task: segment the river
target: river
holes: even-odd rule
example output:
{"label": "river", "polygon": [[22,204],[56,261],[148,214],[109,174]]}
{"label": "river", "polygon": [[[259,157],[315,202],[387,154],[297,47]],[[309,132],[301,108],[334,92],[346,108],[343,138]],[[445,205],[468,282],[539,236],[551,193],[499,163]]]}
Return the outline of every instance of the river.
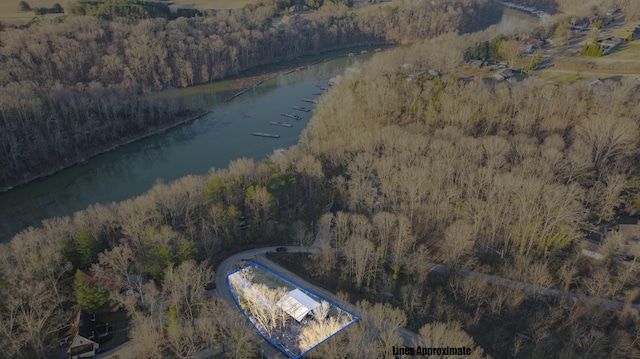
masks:
{"label": "river", "polygon": [[[68,216],[95,203],[117,202],[145,193],[158,179],[168,182],[189,174],[205,174],[213,167],[227,167],[231,160],[244,157],[258,160],[264,158],[278,148],[286,148],[298,142],[299,135],[310,119],[312,113],[293,110],[292,106],[312,108],[313,104],[300,101],[304,98],[314,99],[321,90],[318,86],[328,87],[326,81],[354,63],[363,61],[371,57],[371,53],[352,57],[340,56],[264,82],[228,102],[212,105],[211,112],[199,119],[95,157],[82,165],[72,167],[39,181],[33,182],[0,195],[0,241],[5,242],[18,232],[30,226],[37,226],[43,219],[59,216]],[[265,138],[252,136],[253,132],[278,133],[280,138]],[[283,121],[294,124],[291,128],[269,125],[270,121]],[[201,96],[207,102],[216,98],[215,94],[207,93],[190,96]],[[281,116],[285,112],[301,115],[299,121]]]}

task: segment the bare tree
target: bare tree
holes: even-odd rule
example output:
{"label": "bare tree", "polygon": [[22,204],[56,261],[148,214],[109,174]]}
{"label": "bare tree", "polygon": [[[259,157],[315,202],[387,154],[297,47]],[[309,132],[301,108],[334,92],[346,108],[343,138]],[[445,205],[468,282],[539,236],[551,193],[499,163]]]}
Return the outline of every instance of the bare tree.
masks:
{"label": "bare tree", "polygon": [[591,154],[591,159],[596,171],[598,177],[604,175],[603,171],[616,157],[629,155],[634,146],[634,141],[637,137],[638,128],[634,122],[627,118],[616,118],[604,113],[603,116],[591,117],[584,118],[582,122],[577,128],[579,137],[586,145],[589,149]]}
{"label": "bare tree", "polygon": [[476,345],[472,337],[462,330],[460,324],[456,322],[446,323],[434,322],[436,323],[425,324],[420,330],[420,335],[423,342],[417,345],[429,347],[462,347],[471,348],[472,351],[469,357],[474,358],[484,358],[483,349]]}
{"label": "bare tree", "polygon": [[500,50],[502,57],[509,63],[509,67],[513,68],[516,60],[520,57],[523,52],[523,45],[519,41],[515,40],[507,40],[501,43]]}
{"label": "bare tree", "polygon": [[374,245],[368,240],[359,236],[353,236],[346,243],[343,250],[344,255],[349,264],[349,271],[354,284],[359,290],[364,285],[366,286],[372,277],[375,270]]}
{"label": "bare tree", "polygon": [[199,316],[199,312],[205,305],[205,286],[213,282],[214,278],[214,274],[208,266],[207,262],[196,264],[193,260],[182,262],[179,266],[171,266],[167,268],[163,283],[163,290],[164,294],[170,296],[169,304],[178,310],[180,316],[190,321]]}
{"label": "bare tree", "polygon": [[441,243],[440,250],[446,260],[450,263],[455,266],[458,261],[464,256],[471,253],[474,245],[474,239],[473,226],[462,221],[457,221],[447,228],[445,232],[445,237]]}

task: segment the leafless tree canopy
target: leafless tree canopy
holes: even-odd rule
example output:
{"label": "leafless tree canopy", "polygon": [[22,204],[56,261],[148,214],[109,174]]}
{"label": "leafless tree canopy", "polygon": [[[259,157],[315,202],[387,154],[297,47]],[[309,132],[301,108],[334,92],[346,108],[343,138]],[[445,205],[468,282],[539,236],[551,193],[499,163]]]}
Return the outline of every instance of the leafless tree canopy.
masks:
{"label": "leafless tree canopy", "polygon": [[[605,239],[603,262],[580,256],[579,241],[619,214],[640,212],[637,157],[640,104],[635,83],[625,80],[592,87],[581,83],[554,85],[534,78],[511,84],[459,79],[457,72],[465,48],[487,34],[449,35],[376,55],[359,73],[349,73],[318,103],[313,120],[296,145],[281,159],[257,163],[243,158],[206,176],[189,176],[168,184],[159,183],[145,195],[116,204],[92,206],[70,218],[51,219],[16,236],[11,243],[0,245],[0,354],[12,358],[52,357],[57,352],[54,329],[70,318],[68,286],[63,281],[78,269],[90,269],[106,282],[119,281],[124,291],[110,291],[111,304],[125,308],[132,318],[134,347],[141,357],[189,357],[203,348],[218,348],[229,357],[242,358],[255,351],[253,332],[236,310],[201,295],[213,276],[208,260],[216,261],[239,249],[268,244],[297,244],[307,239],[305,223],[331,224],[331,217],[318,221],[319,213],[331,200],[342,209],[336,213],[335,226],[317,254],[295,264],[304,267],[352,302],[368,297],[358,305],[362,320],[309,354],[321,358],[367,358],[386,355],[404,342],[398,328],[407,327],[419,333],[424,342],[469,345],[475,353],[501,357],[636,357],[640,354],[638,316],[631,306],[619,312],[543,295],[547,287],[633,303],[638,298],[638,266],[634,256],[638,249],[628,249],[616,235]],[[118,45],[143,34],[160,33],[179,24],[158,21],[103,23],[94,19],[71,19],[61,25],[44,25],[48,32],[85,22],[84,30],[56,36],[51,45],[75,33],[102,37]],[[35,89],[30,79],[20,86],[7,83],[0,101],[26,116],[5,115],[0,136],[21,136],[39,110],[40,97],[11,95]],[[458,268],[490,273],[531,284],[529,292],[464,276],[432,274],[425,262],[437,262]],[[407,81],[410,69],[437,69],[446,73]],[[233,26],[232,14],[219,23],[206,25],[209,20],[180,20],[191,26]],[[41,39],[41,45],[14,46],[17,56],[0,55],[2,61],[18,62],[23,51],[49,43]],[[4,47],[9,37],[28,32],[47,38],[43,29],[35,28],[2,33]],[[49,76],[45,62],[38,62],[38,71],[23,76]],[[250,231],[238,230],[239,217],[252,226]],[[437,3],[453,14],[464,8]],[[129,105],[134,107],[136,90],[117,90],[132,95]],[[18,140],[1,138],[5,150]],[[119,103],[118,97],[103,96],[101,100]],[[49,119],[50,129],[58,128],[55,119]],[[96,84],[97,91],[107,91],[104,84]],[[51,153],[35,145],[31,150]],[[405,16],[426,16],[416,11]],[[276,320],[266,315],[265,325]],[[132,27],[140,31],[128,37]],[[81,66],[70,60],[65,66]]]}

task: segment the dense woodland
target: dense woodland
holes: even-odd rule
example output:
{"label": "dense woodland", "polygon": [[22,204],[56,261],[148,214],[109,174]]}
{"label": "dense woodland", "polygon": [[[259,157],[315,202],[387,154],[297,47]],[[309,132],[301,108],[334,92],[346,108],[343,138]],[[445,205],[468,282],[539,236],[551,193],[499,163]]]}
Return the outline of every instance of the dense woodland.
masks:
{"label": "dense woodland", "polygon": [[[204,287],[214,280],[209,265],[244,247],[271,244],[310,244],[322,208],[333,201],[340,208],[330,247],[304,261],[305,271],[359,307],[364,319],[308,354],[320,358],[368,358],[379,354],[388,357],[391,346],[402,344],[397,328],[407,326],[419,334],[416,343],[474,347],[474,357],[636,357],[640,355],[638,313],[630,309],[618,312],[448,275],[433,275],[422,265],[426,260],[503,276],[540,286],[633,302],[637,301],[637,261],[619,261],[622,250],[619,236],[608,235],[603,246],[604,262],[593,261],[578,255],[580,241],[588,230],[612,219],[616,213],[636,213],[639,209],[636,160],[640,103],[634,83],[622,81],[591,87],[581,83],[556,85],[532,79],[512,84],[459,79],[455,74],[467,48],[486,39],[486,34],[463,35],[449,34],[420,44],[379,54],[358,73],[350,73],[322,99],[298,145],[259,163],[246,159],[234,160],[227,169],[213,169],[209,176],[189,176],[169,184],[158,184],[145,195],[118,204],[96,205],[69,217],[46,220],[42,228],[26,230],[0,249],[0,355],[9,358],[49,357],[57,348],[55,329],[70,321],[75,304],[89,306],[95,311],[124,307],[132,320],[131,338],[139,358],[188,357],[209,346],[222,345],[226,356],[240,358],[256,350],[252,331],[234,309],[202,297]],[[406,81],[406,73],[431,67],[449,72],[441,77],[424,76],[415,81]],[[93,271],[95,280],[89,283],[77,269]],[[238,217],[245,216],[248,230],[239,230]],[[75,277],[72,288],[62,279]],[[106,283],[120,283],[117,291]]]}
{"label": "dense woodland", "polygon": [[221,79],[258,66],[334,49],[365,44],[410,42],[452,31],[469,32],[497,21],[502,11],[495,2],[483,1],[445,2],[379,7],[352,12],[345,5],[329,3],[313,14],[278,18],[273,8],[266,2],[242,9],[216,12],[206,16],[169,20],[163,17],[146,19],[116,18],[111,20],[90,16],[67,16],[59,20],[45,21],[27,28],[0,31],[0,190],[85,159],[91,154],[149,132],[160,126],[177,122],[198,108],[191,104],[152,100],[142,94],[174,87],[184,87]]}
{"label": "dense woodland", "polygon": [[[235,309],[203,296],[204,288],[214,282],[211,265],[242,248],[273,244],[309,245],[318,227],[329,223],[330,215],[317,219],[324,207],[333,201],[339,208],[331,245],[296,266],[356,305],[362,320],[308,354],[314,358],[351,358],[390,357],[390,347],[402,344],[397,329],[405,326],[417,333],[416,345],[467,346],[474,348],[474,357],[637,357],[640,353],[640,318],[635,310],[614,311],[450,275],[432,274],[422,265],[427,261],[494,274],[535,285],[637,303],[639,270],[636,261],[619,260],[624,251],[618,235],[607,236],[602,247],[604,261],[595,261],[579,255],[579,241],[618,214],[640,212],[640,189],[637,164],[640,103],[635,82],[620,81],[591,86],[581,83],[556,85],[530,78],[515,84],[460,79],[456,74],[468,48],[491,38],[486,34],[451,34],[377,55],[358,72],[347,73],[321,100],[298,145],[258,163],[240,158],[224,169],[213,169],[208,176],[188,176],[169,184],[158,183],[145,195],[116,204],[92,206],[70,217],[50,219],[15,236],[10,243],[0,245],[0,358],[49,358],[58,355],[57,330],[71,322],[78,305],[97,311],[124,308],[131,318],[131,340],[139,358],[188,358],[207,347],[221,347],[226,357],[243,358],[260,355],[252,341],[254,331]],[[446,73],[407,81],[406,74],[433,68]],[[249,229],[241,231],[238,219],[242,215]],[[93,272],[90,282],[83,271]]]}

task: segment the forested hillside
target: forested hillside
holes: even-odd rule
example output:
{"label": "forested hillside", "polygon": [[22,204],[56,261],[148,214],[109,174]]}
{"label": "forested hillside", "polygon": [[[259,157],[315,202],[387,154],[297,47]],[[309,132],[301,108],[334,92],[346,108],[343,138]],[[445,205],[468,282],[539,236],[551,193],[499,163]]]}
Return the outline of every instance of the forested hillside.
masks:
{"label": "forested hillside", "polygon": [[23,29],[7,28],[0,32],[0,189],[7,188],[84,159],[93,153],[193,115],[186,110],[197,110],[193,104],[160,102],[141,95],[153,91],[204,83],[224,78],[258,66],[339,48],[365,44],[411,42],[451,31],[467,32],[497,21],[502,13],[499,4],[489,0],[476,1],[412,3],[408,5],[377,7],[354,12],[343,5],[328,4],[313,14],[277,18],[273,8],[266,1],[244,9],[217,12],[209,16],[168,20],[164,18],[141,19],[117,18],[110,20],[88,16],[68,16],[59,20],[45,21]]}
{"label": "forested hillside", "polygon": [[[638,109],[637,82],[625,80],[594,87],[581,83],[556,85],[532,78],[513,84],[458,79],[454,72],[441,77],[424,76],[415,81],[407,81],[404,63],[411,63],[414,70],[438,67],[431,50],[441,43],[473,43],[471,39],[458,37],[447,42],[440,39],[375,57],[361,72],[347,75],[316,108],[314,120],[301,136],[300,149],[322,161],[324,172],[344,210],[338,212],[332,247],[342,251],[343,257],[336,257],[327,250],[306,267],[328,286],[353,293],[353,286],[360,289],[352,299],[364,294],[367,298],[390,302],[407,309],[409,324],[418,329],[426,322],[460,322],[486,352],[495,357],[635,357],[640,351],[635,339],[638,331],[636,310],[614,313],[557,299],[545,299],[516,290],[487,284],[480,280],[450,276],[443,282],[429,275],[423,261],[446,263],[452,268],[468,268],[512,278],[544,288],[553,287],[567,291],[637,303],[637,262],[619,260],[626,250],[637,256],[637,247],[625,247],[616,234],[608,235],[602,249],[606,259],[599,263],[580,255],[580,241],[599,224],[612,220],[615,214],[637,212]],[[342,284],[334,285],[335,278],[342,278]],[[377,253],[376,260],[365,253]]]}
{"label": "forested hillside", "polygon": [[[97,279],[92,285],[104,308],[123,307],[132,318],[131,342],[140,357],[185,357],[217,343],[227,343],[225,356],[237,357],[256,349],[248,339],[252,332],[234,310],[202,298],[202,288],[212,280],[209,264],[243,248],[275,244],[309,245],[316,227],[329,224],[330,217],[317,218],[322,208],[333,201],[339,208],[332,240],[319,254],[294,261],[297,271],[307,273],[367,313],[361,321],[308,354],[318,358],[389,357],[390,347],[402,345],[396,328],[407,326],[420,334],[421,343],[473,347],[475,358],[487,353],[494,357],[638,357],[639,314],[631,308],[616,312],[600,307],[494,285],[472,278],[430,273],[424,262],[431,261],[515,279],[538,286],[637,303],[638,269],[636,261],[619,260],[625,253],[619,236],[609,235],[603,247],[604,261],[594,261],[579,255],[579,242],[589,230],[621,213],[638,212],[637,162],[640,103],[635,82],[610,82],[594,87],[582,83],[555,85],[533,79],[514,84],[459,79],[456,73],[465,49],[486,36],[448,34],[433,40],[380,54],[358,72],[349,73],[324,96],[298,145],[259,163],[241,158],[205,177],[188,176],[170,184],[158,184],[145,195],[117,204],[93,206],[73,216],[44,221],[43,228],[26,230],[0,249],[0,355],[10,358],[48,357],[56,351],[55,329],[71,321],[71,305],[86,299],[62,283],[79,269],[91,269]],[[446,70],[448,74],[408,81],[407,73],[432,68]],[[110,289],[105,283],[121,283],[121,290]],[[138,299],[127,291],[145,294]]]}

